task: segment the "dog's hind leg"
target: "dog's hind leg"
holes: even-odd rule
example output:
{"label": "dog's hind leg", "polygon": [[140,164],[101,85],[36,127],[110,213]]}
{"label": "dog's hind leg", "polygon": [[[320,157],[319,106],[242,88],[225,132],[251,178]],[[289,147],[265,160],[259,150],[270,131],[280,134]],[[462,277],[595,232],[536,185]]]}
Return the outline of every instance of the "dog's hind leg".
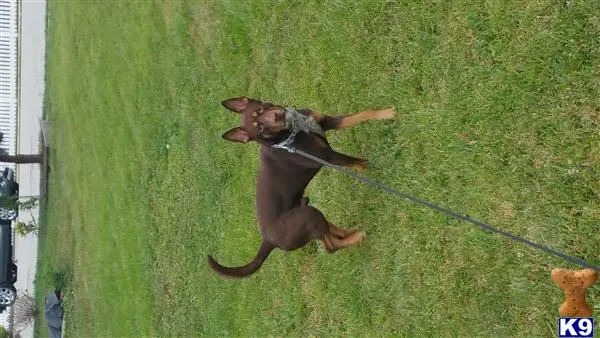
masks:
{"label": "dog's hind leg", "polygon": [[358,229],[346,229],[338,227],[331,223],[328,223],[329,231],[331,233],[336,237],[340,239],[343,239],[352,234],[358,231]]}
{"label": "dog's hind leg", "polygon": [[300,206],[286,212],[279,218],[278,223],[273,229],[271,237],[273,242],[281,249],[287,251],[295,250],[305,245],[312,240],[322,238],[328,231],[328,224],[323,215],[318,209],[308,206]]}
{"label": "dog's hind leg", "polygon": [[328,253],[332,253],[338,250],[340,248],[338,248],[334,245],[332,241],[332,237],[330,233],[326,233],[321,239],[322,243],[324,244],[325,248]]}
{"label": "dog's hind leg", "polygon": [[[356,231],[342,238],[338,238],[333,232],[327,232],[321,239],[326,249],[330,254],[340,249],[355,245],[359,243],[363,239],[365,235],[363,231]],[[339,230],[340,228],[335,227]]]}
{"label": "dog's hind leg", "polygon": [[318,239],[323,242],[328,252],[334,252],[342,248],[357,244],[364,237],[364,233],[360,231],[346,230],[337,227],[326,220],[324,216],[318,209],[308,206],[300,206],[285,213],[281,216],[275,229],[276,232],[271,233],[271,240],[276,246],[285,251],[292,251],[302,247],[312,240]]}

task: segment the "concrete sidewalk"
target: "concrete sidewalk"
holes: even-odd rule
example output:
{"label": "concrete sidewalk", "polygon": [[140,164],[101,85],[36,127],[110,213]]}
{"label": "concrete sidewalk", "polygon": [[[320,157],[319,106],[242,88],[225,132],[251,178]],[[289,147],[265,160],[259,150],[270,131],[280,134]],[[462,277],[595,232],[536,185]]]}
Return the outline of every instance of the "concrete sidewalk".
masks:
{"label": "concrete sidewalk", "polygon": [[[45,62],[46,1],[32,1],[22,0],[21,7],[20,62],[20,93],[19,102],[20,106],[17,136],[17,153],[26,154],[40,153],[40,120],[43,114]],[[18,280],[15,286],[19,292],[26,292],[33,295],[37,260],[38,241],[37,236],[31,234],[25,237],[16,235],[15,242],[15,257],[18,267]],[[17,178],[20,185],[19,196],[38,196],[40,192],[40,164],[18,164],[17,169]],[[39,219],[39,211],[36,207],[32,212],[22,211],[19,216],[19,221],[28,222]],[[20,332],[23,337],[33,337],[33,325]]]}

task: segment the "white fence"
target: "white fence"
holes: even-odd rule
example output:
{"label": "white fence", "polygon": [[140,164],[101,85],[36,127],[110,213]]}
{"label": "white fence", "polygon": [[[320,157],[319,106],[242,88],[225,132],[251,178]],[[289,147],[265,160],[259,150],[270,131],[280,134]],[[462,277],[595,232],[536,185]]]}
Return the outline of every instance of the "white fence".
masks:
{"label": "white fence", "polygon": [[[18,39],[19,5],[18,0],[0,0],[0,131],[3,135],[0,145],[1,149],[9,154],[15,154],[17,146],[17,125],[18,93],[18,69],[19,65],[18,50]],[[0,325],[11,330],[12,314],[12,308],[7,308],[0,316]],[[15,164],[0,162],[0,168],[10,167],[15,170]]]}
{"label": "white fence", "polygon": [[[18,97],[18,76],[17,78],[19,64],[18,60],[18,23],[19,19],[18,8],[18,0],[0,0],[0,131],[3,135],[2,141],[0,147],[9,154],[15,154],[17,144],[16,144]],[[9,167],[15,170],[15,165],[11,163],[4,163],[0,162],[0,167]]]}

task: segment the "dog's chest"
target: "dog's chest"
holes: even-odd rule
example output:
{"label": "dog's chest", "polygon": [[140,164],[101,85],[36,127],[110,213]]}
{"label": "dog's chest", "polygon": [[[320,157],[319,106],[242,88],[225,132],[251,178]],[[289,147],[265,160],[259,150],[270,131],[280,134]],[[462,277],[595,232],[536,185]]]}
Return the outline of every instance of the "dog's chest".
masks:
{"label": "dog's chest", "polygon": [[285,108],[286,129],[290,130],[295,132],[302,131],[306,133],[314,133],[319,135],[325,138],[325,133],[321,126],[317,123],[311,115],[306,115],[302,114],[295,110],[291,108]]}

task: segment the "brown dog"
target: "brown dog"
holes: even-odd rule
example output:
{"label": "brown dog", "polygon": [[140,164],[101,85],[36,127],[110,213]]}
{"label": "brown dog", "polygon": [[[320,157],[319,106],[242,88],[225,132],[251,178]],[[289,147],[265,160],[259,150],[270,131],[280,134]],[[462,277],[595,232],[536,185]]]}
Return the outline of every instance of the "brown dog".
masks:
{"label": "brown dog", "polygon": [[213,269],[222,276],[237,278],[249,276],[258,270],[274,248],[291,251],[302,247],[312,240],[318,239],[322,241],[327,251],[331,252],[359,243],[365,234],[361,231],[342,229],[327,221],[322,213],[317,209],[308,205],[309,199],[303,196],[306,187],[322,166],[317,162],[272,146],[288,139],[293,130],[299,130],[293,140],[293,146],[336,165],[359,168],[365,168],[367,164],[365,160],[348,156],[334,151],[329,145],[325,137],[324,131],[351,127],[361,122],[376,119],[394,119],[395,113],[393,109],[363,111],[355,114],[343,116],[325,116],[307,109],[295,110],[244,97],[222,101],[224,107],[241,115],[241,126],[230,129],[221,136],[225,139],[236,142],[245,143],[256,140],[260,145],[260,165],[257,184],[256,201],[257,216],[262,237],[262,242],[255,258],[247,265],[236,267],[224,267],[208,255],[208,262]]}

